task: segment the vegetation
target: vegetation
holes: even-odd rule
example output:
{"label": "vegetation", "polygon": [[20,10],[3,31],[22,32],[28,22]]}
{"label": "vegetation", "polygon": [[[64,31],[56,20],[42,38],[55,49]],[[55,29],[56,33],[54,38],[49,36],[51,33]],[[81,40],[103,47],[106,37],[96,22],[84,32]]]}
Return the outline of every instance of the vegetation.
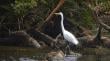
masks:
{"label": "vegetation", "polygon": [[[1,12],[0,10],[0,23],[1,27],[0,28],[3,30],[0,30],[1,31],[6,32],[6,33],[10,31],[21,30],[29,29],[30,28],[35,25],[37,25],[38,28],[41,22],[42,23],[50,13],[55,7],[57,4],[59,0],[50,0],[52,1],[48,0],[8,0],[4,2],[0,5]],[[88,4],[91,8],[93,8],[98,5],[100,5],[104,7],[104,11],[109,11],[110,9],[110,3],[109,5],[110,1],[108,0],[65,0],[65,3],[61,9],[61,11],[63,11],[65,15],[65,17],[73,23],[77,25],[82,26],[89,29],[92,29],[96,27],[95,24],[95,23],[91,14],[92,12],[90,8],[88,8]]]}
{"label": "vegetation", "polygon": [[[28,53],[30,54],[32,50],[33,52],[34,53],[39,54],[35,52],[43,52],[44,52],[45,49],[50,51],[49,52],[51,53],[54,49],[55,47],[55,52],[57,49],[64,52],[66,50],[63,48],[67,47],[65,45],[64,38],[62,37],[60,23],[57,17],[51,18],[52,21],[47,21],[46,23],[46,20],[51,12],[53,12],[55,7],[59,4],[57,3],[61,0],[0,0],[0,45],[1,51],[3,51],[7,52],[7,48],[2,46],[13,46],[26,47],[31,47],[41,48],[40,50],[36,49],[35,51],[33,49],[29,49]],[[107,22],[109,24],[104,23],[105,19],[106,18],[103,18],[105,16],[110,18],[110,1],[108,0],[65,0],[64,5],[62,5],[58,11],[62,11],[63,12],[65,17],[67,19],[67,23],[66,20],[65,20],[64,24],[66,29],[66,26],[71,33],[71,29],[77,38],[80,44],[81,45],[75,46],[70,46],[70,48],[76,52],[83,54],[90,54],[99,55],[101,56],[109,54],[110,42],[110,40],[107,33],[104,33],[101,32],[102,28],[103,28],[109,32],[110,32],[110,25],[108,26],[110,23],[109,19]],[[9,47],[9,52],[14,50],[12,49],[12,48],[16,51],[28,51],[25,49],[18,49],[16,50],[14,47],[11,48],[11,51]],[[100,20],[101,17],[104,20]],[[92,32],[91,30],[95,30],[95,31]],[[96,31],[97,27],[98,29],[98,31]],[[50,53],[46,55],[51,55]],[[2,49],[2,47],[4,48],[6,49]],[[46,53],[48,53],[47,50]],[[5,53],[1,54],[4,55],[4,54]],[[60,53],[56,54],[59,55],[59,54]],[[62,54],[63,56],[65,55],[63,54]],[[52,56],[56,56],[54,55],[52,55]],[[41,28],[43,29],[38,29]],[[95,33],[95,37],[94,35]],[[41,49],[42,51],[40,51]],[[66,22],[66,25],[65,23]],[[91,49],[92,48],[94,49]],[[39,51],[36,51],[37,50]],[[29,52],[30,50],[30,53]],[[21,54],[22,56],[22,53]]]}

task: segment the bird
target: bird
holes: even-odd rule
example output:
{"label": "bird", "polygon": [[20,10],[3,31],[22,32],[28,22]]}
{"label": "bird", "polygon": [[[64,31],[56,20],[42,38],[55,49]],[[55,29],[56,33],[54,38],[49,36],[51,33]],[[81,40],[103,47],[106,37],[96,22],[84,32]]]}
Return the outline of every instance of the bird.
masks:
{"label": "bird", "polygon": [[[72,34],[72,33],[65,29],[63,22],[64,21],[64,17],[62,12],[57,12],[59,13],[53,13],[56,15],[60,15],[61,17],[61,28],[63,36],[66,41],[67,42],[69,42],[67,44],[71,43],[75,45],[78,45],[79,43],[76,37],[74,37],[76,36]],[[69,49],[70,49],[70,48],[69,47]]]}

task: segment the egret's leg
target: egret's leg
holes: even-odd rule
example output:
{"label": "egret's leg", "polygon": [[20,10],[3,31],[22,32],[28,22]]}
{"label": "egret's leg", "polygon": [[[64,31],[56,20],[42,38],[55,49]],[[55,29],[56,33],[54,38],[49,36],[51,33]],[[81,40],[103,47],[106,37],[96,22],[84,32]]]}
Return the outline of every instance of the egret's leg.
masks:
{"label": "egret's leg", "polygon": [[68,52],[70,55],[70,46],[68,44]]}
{"label": "egret's leg", "polygon": [[64,54],[66,57],[66,49],[65,47]]}
{"label": "egret's leg", "polygon": [[67,45],[68,50],[68,54],[70,54],[70,48],[69,41]]}
{"label": "egret's leg", "polygon": [[66,45],[64,52],[64,53],[66,57],[67,49],[67,42]]}
{"label": "egret's leg", "polygon": [[70,54],[70,49],[69,42],[66,41],[66,46],[65,51],[65,55],[68,54]]}
{"label": "egret's leg", "polygon": [[65,43],[66,45],[64,51],[65,57],[67,53],[68,43],[65,39]]}

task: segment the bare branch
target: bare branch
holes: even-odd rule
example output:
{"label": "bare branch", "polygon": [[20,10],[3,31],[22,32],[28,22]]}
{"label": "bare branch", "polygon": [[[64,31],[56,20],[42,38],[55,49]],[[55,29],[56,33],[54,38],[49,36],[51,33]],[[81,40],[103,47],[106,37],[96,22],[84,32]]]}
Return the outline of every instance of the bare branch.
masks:
{"label": "bare branch", "polygon": [[102,28],[99,24],[99,27],[96,34],[95,38],[93,40],[95,41],[97,45],[101,45],[103,43],[101,39],[101,32]]}
{"label": "bare branch", "polygon": [[102,23],[102,19],[96,15],[98,14],[95,13],[95,11],[93,11],[93,16],[97,23],[99,23],[102,27],[110,32],[110,26],[109,26],[103,22]]}
{"label": "bare branch", "polygon": [[60,0],[58,4],[57,5],[50,14],[46,19],[42,25],[41,26],[40,25],[38,29],[42,28],[43,24],[44,26],[45,24],[46,23],[52,18],[54,13],[58,11],[64,3],[64,0]]}

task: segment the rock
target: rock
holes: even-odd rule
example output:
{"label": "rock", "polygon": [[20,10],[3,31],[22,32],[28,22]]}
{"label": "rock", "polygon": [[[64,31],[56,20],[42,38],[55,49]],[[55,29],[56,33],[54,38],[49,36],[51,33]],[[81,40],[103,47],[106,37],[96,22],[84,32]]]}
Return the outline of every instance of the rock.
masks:
{"label": "rock", "polygon": [[106,37],[102,37],[103,45],[106,47],[110,48],[110,38]]}
{"label": "rock", "polygon": [[49,55],[47,56],[49,61],[57,61],[55,60],[60,61],[64,61],[64,53],[61,51],[59,51],[55,52],[53,51],[47,54]]}

